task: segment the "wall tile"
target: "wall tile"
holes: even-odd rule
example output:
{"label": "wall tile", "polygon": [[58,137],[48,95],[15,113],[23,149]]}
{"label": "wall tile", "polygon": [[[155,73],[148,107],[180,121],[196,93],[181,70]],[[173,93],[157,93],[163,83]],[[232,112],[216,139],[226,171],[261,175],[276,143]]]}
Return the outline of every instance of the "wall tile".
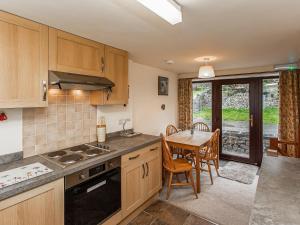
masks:
{"label": "wall tile", "polygon": [[90,93],[85,91],[73,91],[49,90],[49,104],[47,108],[33,108],[23,109],[23,146],[24,156],[27,157],[37,154],[42,154],[50,151],[54,151],[65,148],[94,141],[96,141],[96,134],[97,114],[96,107],[89,105],[90,97]]}

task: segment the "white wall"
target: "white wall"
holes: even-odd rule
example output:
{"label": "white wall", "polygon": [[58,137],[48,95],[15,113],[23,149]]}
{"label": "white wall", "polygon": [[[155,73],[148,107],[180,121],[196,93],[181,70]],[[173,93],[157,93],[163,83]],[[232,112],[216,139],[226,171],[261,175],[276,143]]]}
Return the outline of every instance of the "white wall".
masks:
{"label": "white wall", "polygon": [[0,122],[0,155],[3,155],[12,153],[17,152],[22,150],[22,109],[0,109],[0,112],[5,112],[8,118],[8,120]]}
{"label": "white wall", "polygon": [[[129,103],[127,107],[119,106],[98,106],[98,119],[101,116],[105,116],[107,124],[107,131],[112,132],[117,131],[122,129],[122,125],[119,125],[119,120],[122,119],[130,118],[131,122],[127,124],[126,128],[134,128],[136,131],[155,135],[159,135],[160,132],[164,132],[166,126],[170,123],[177,124],[177,75],[173,73],[148,66],[129,61]],[[169,96],[158,96],[158,76],[164,76],[169,78]],[[161,108],[162,103],[166,105],[164,112]]]}

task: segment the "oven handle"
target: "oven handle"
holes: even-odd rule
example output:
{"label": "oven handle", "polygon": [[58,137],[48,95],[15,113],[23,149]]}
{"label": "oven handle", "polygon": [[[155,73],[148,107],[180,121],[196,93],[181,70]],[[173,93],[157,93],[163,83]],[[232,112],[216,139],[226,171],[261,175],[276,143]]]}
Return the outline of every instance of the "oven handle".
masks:
{"label": "oven handle", "polygon": [[88,193],[106,184],[108,182],[105,180],[101,182],[89,188],[88,188],[86,192]]}

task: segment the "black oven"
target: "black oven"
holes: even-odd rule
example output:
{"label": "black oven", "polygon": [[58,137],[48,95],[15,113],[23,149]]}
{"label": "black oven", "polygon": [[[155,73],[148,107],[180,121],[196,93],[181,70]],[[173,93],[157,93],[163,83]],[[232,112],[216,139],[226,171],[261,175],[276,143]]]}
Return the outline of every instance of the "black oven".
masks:
{"label": "black oven", "polygon": [[65,225],[97,225],[104,221],[112,215],[121,209],[121,181],[120,158],[117,158],[72,174],[65,177]]}

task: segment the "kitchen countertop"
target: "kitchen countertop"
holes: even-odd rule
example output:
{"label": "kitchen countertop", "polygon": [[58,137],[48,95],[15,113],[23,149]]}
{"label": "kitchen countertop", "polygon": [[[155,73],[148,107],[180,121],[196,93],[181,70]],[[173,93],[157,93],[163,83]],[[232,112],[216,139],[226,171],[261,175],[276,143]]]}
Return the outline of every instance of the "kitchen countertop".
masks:
{"label": "kitchen countertop", "polygon": [[51,162],[40,156],[34,156],[23,159],[6,164],[0,165],[0,172],[24,166],[33,163],[38,162],[43,164],[54,171],[25,181],[9,186],[0,189],[0,201],[45,184],[53,181],[78,171],[108,160],[128,153],[142,148],[152,144],[160,141],[162,139],[158,136],[155,136],[143,134],[134,137],[112,137],[107,140],[104,144],[109,144],[111,147],[111,149],[117,149],[117,150],[105,155],[93,158],[74,164],[74,165],[63,168]]}
{"label": "kitchen countertop", "polygon": [[283,157],[272,157],[264,156],[262,164],[255,199],[255,200],[250,219],[250,225],[280,225],[284,224],[293,225],[299,224],[300,218],[300,159]]}

